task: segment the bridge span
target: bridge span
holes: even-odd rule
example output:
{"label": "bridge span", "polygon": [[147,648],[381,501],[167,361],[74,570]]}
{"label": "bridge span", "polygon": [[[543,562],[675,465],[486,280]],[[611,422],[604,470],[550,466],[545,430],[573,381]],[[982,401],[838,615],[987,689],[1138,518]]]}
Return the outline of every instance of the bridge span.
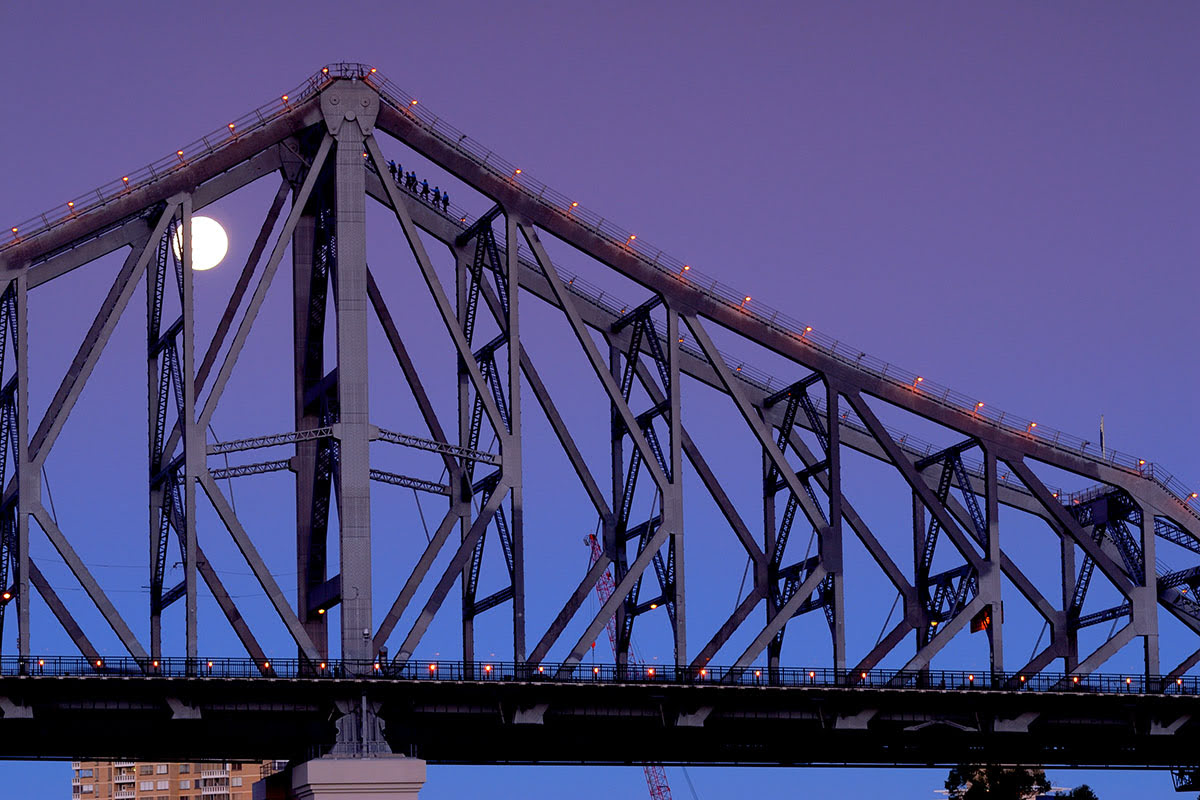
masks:
{"label": "bridge span", "polygon": [[[1200,733],[1195,672],[1200,656],[1200,497],[1157,464],[1083,441],[876,359],[695,269],[527,175],[364,64],[325,66],[295,89],[162,159],[12,228],[0,245],[0,645],[2,757],[296,757],[324,752],[413,754],[438,763],[944,764],[981,757],[1046,764],[1162,767],[1195,762]],[[149,603],[136,620],[91,571],[82,537],[47,504],[46,463],[139,285],[145,287],[144,381],[132,390],[148,411],[133,473],[151,514],[84,530],[147,535]],[[208,341],[198,340],[191,243],[195,213],[262,179],[276,188],[269,209]],[[285,421],[280,428],[218,441],[211,425],[219,407],[243,410],[261,399],[228,391],[240,357],[286,257],[291,257]],[[113,253],[121,266],[61,379],[31,394],[29,339],[55,326],[28,311],[34,292]],[[526,510],[556,497],[528,467],[549,448],[579,493],[600,552],[578,582],[550,560],[526,559],[570,526],[526,530]],[[294,478],[294,495],[271,518],[287,520],[292,587],[267,565],[262,538],[233,504],[227,483],[285,471]],[[703,513],[733,550],[725,586],[750,578],[728,616],[704,619],[688,601],[688,560],[704,552],[684,533]],[[371,498],[392,486],[423,493],[440,505],[432,529],[403,528],[415,544],[411,561],[380,556]],[[714,407],[683,402],[684,387],[719,404],[723,430],[749,453],[750,478],[703,445]],[[218,541],[253,574],[270,617],[244,611],[218,569]],[[64,563],[102,624],[88,625],[41,570],[31,540]],[[404,403],[374,402],[368,330],[411,394]],[[787,669],[797,618],[809,615],[828,659],[820,668]],[[417,329],[386,301],[395,271],[411,275],[432,324]],[[902,489],[898,508],[863,512],[880,498],[845,477],[867,460]],[[939,672],[946,646],[978,632],[981,671]],[[1019,606],[1043,631],[1030,655],[1017,661],[1004,636]],[[452,615],[458,661],[422,661],[433,625]],[[215,624],[233,631],[247,658],[205,659],[204,637]],[[636,664],[632,634],[653,624],[664,642],[663,667]],[[401,174],[394,160],[442,174],[463,206]],[[80,657],[40,658],[37,637],[50,625],[63,630]],[[879,620],[853,613],[844,581],[855,572],[873,613],[893,606],[872,646]],[[538,354],[532,305],[552,319],[561,349]],[[585,659],[613,620],[616,666],[591,666]],[[591,404],[583,422],[554,401],[556,361],[574,403]],[[367,221],[383,218],[391,241],[368,267]],[[480,632],[505,643],[505,663],[479,661]],[[1173,663],[1161,663],[1160,628],[1184,643]],[[539,412],[551,434],[534,445],[522,420]],[[531,627],[525,602],[534,588],[550,610]],[[1050,572],[1027,553],[1036,535],[1053,555]],[[604,575],[614,588],[594,609],[586,602]],[[404,474],[379,454],[417,454]],[[927,442],[896,427],[906,421],[937,433]],[[1120,653],[1136,674],[1101,672]],[[576,274],[562,266],[572,253],[588,264]],[[268,640],[298,660],[272,660]],[[201,592],[220,610],[202,620]],[[771,374],[753,368],[756,357],[780,366]],[[1025,526],[1001,525],[1001,505]],[[120,467],[107,452],[94,469]]]}
{"label": "bridge span", "polygon": [[74,658],[40,658],[24,665],[6,658],[0,680],[0,730],[7,758],[132,758],[140,760],[308,757],[337,749],[336,716],[360,717],[363,707],[378,713],[389,750],[435,763],[492,764],[627,764],[653,761],[670,764],[928,766],[985,760],[1073,767],[1168,768],[1191,762],[1200,713],[1200,683],[1195,679],[1146,678],[1130,675],[979,674],[963,671],[878,671],[854,674],[825,669],[682,669],[670,667],[431,661],[405,665],[229,659],[144,663],[119,658],[97,664]]}

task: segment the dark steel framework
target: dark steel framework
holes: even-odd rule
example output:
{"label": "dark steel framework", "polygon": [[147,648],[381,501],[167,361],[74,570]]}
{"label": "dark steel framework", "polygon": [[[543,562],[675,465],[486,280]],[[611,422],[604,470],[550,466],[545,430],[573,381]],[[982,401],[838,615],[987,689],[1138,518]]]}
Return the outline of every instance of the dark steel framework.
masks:
{"label": "dark steel framework", "polygon": [[[367,677],[391,644],[391,669],[409,665],[456,583],[460,585],[463,679],[476,678],[475,619],[503,605],[511,608],[514,677],[543,673],[554,648],[556,676],[570,678],[608,620],[615,618],[618,669],[630,669],[629,644],[638,616],[664,605],[673,637],[675,669],[702,671],[738,633],[746,643],[728,659],[731,681],[766,658],[766,684],[782,682],[781,652],[787,623],[817,610],[827,622],[837,674],[866,676],[915,631],[916,648],[902,669],[927,675],[932,658],[967,627],[988,632],[992,674],[1038,675],[1059,661],[1067,677],[1088,676],[1134,638],[1142,639],[1146,685],[1167,686],[1200,663],[1200,649],[1164,671],[1158,661],[1159,608],[1200,634],[1200,567],[1159,571],[1154,549],[1159,538],[1200,555],[1200,515],[1191,496],[1154,466],[1088,448],[935,388],[923,379],[865,359],[730,292],[540,185],[434,116],[367,66],[341,63],[321,71],[296,90],[197,145],[30,225],[18,226],[0,250],[6,284],[0,302],[0,474],[6,487],[0,512],[0,626],[9,601],[17,603],[18,659],[32,665],[29,609],[32,585],[90,663],[104,659],[29,556],[30,519],[44,532],[131,656],[147,674],[167,657],[180,655],[198,677],[197,596],[203,581],[263,676],[272,670],[255,635],[204,555],[196,527],[198,498],[207,499],[249,565],[313,675],[330,659],[328,609],[340,610],[338,658]],[[147,279],[147,386],[149,409],[150,642],[142,645],[43,505],[40,470],[143,274]],[[599,517],[600,553],[546,630],[527,633],[522,432],[522,393],[535,398]],[[223,443],[208,436],[210,422],[289,244],[293,282],[295,428],[291,431]],[[410,248],[458,359],[457,443],[445,430],[366,261],[366,198],[391,211]],[[26,299],[28,291],[118,249],[128,255],[60,385],[37,424],[28,407]],[[197,363],[190,249],[193,212],[273,172],[280,184],[215,334]],[[521,341],[521,306],[535,298],[561,311],[611,410],[611,487],[594,475]],[[748,555],[752,585],[733,613],[697,647],[688,637],[684,555],[684,468],[697,478]],[[685,375],[726,395],[762,456],[762,535],[743,518],[685,425],[681,383]],[[448,507],[399,593],[382,616],[372,613],[370,491],[376,481],[444,497]],[[289,469],[295,473],[298,588],[293,606],[268,569],[217,480]],[[889,465],[912,492],[912,570],[878,540],[844,493],[842,463],[846,447]],[[846,646],[843,547],[847,531],[859,540],[899,595],[903,614],[868,653],[851,662]],[[369,315],[376,316],[420,410],[421,435],[380,428],[369,419],[366,343]],[[379,133],[401,142],[495,203],[475,220],[446,204],[432,205],[389,178]],[[998,514],[1001,503],[1040,518],[1061,541],[1061,602],[1047,598],[1004,552]],[[619,307],[557,268],[539,237],[557,237],[645,289],[644,302]],[[1047,623],[1049,642],[1015,672],[1003,657],[1002,577]],[[718,327],[790,362],[786,380],[756,374],[721,354],[710,333]],[[371,466],[373,440],[437,453],[444,477],[401,475]],[[960,441],[937,450],[888,428],[878,415],[885,404],[937,423]],[[1069,497],[1048,486],[1034,470],[1045,464],[1096,483],[1096,489]],[[364,747],[383,746],[361,717],[381,713],[364,699],[339,735]],[[162,652],[163,614],[182,603],[186,642],[183,655]],[[1123,598],[1112,608],[1085,612],[1084,603],[1097,569]],[[425,248],[426,237],[447,246],[457,266],[455,287],[444,287]],[[290,446],[294,456],[217,468],[211,456]],[[506,585],[481,596],[481,566],[490,547],[504,560]],[[1079,653],[1078,631],[1102,622],[1123,621],[1093,653]],[[592,615],[583,614],[584,602],[605,574],[615,589]],[[182,583],[164,586],[165,569],[176,548],[185,571]],[[427,580],[431,582],[409,631],[395,629]],[[651,486],[655,505],[645,517],[634,511],[637,488]],[[339,572],[331,575],[328,542],[335,507]],[[956,566],[935,571],[937,553],[951,554]],[[482,320],[499,333],[481,342]],[[577,618],[577,639],[559,641]],[[337,353],[325,352],[331,324]]]}

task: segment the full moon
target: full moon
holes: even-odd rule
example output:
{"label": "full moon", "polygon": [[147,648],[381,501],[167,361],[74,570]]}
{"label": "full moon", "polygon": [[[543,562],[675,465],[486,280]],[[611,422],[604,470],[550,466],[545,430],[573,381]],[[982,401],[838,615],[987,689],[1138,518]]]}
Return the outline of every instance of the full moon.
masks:
{"label": "full moon", "polygon": [[[211,269],[219,264],[228,252],[228,237],[222,226],[213,218],[195,215],[192,219],[192,266],[194,270],[203,271]],[[176,258],[182,258],[183,227],[179,225],[173,238],[173,250]]]}

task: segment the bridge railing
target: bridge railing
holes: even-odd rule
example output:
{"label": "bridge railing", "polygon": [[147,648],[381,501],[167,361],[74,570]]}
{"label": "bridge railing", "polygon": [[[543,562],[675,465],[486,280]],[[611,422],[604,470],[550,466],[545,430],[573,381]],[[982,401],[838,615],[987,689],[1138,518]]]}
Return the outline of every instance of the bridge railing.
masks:
{"label": "bridge railing", "polygon": [[227,679],[348,680],[423,682],[541,682],[575,684],[601,684],[821,688],[877,690],[1056,692],[1200,695],[1200,676],[1148,676],[1136,674],[995,673],[969,670],[840,670],[824,667],[680,667],[652,664],[544,663],[535,665],[496,661],[411,660],[403,664],[388,661],[356,662],[336,660],[313,662],[303,659],[276,659],[260,662],[246,658],[166,658],[159,660],[143,660],[126,657],[88,659],[76,656],[47,656],[24,658],[9,656],[0,658],[0,678],[154,678],[217,680]]}

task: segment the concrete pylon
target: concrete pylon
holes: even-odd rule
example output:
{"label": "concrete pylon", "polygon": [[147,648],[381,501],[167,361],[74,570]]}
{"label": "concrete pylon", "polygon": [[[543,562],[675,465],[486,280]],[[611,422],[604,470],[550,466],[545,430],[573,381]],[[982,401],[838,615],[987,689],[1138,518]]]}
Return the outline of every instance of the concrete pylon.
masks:
{"label": "concrete pylon", "polygon": [[417,798],[426,778],[426,762],[421,759],[395,755],[365,757],[347,757],[329,756],[298,764],[255,784],[252,793],[253,800],[382,800],[386,798]]}

